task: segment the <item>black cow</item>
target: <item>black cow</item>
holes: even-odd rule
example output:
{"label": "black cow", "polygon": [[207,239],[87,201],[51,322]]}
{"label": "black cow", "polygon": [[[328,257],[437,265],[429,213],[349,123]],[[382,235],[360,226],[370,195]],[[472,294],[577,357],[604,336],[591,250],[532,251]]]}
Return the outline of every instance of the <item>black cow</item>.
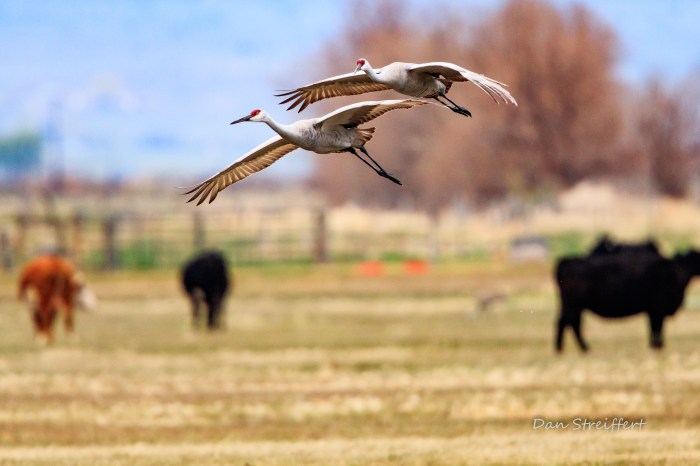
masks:
{"label": "black cow", "polygon": [[204,302],[207,309],[207,327],[211,330],[218,328],[220,324],[224,300],[229,289],[229,276],[226,258],[221,253],[214,251],[208,251],[200,254],[186,263],[182,270],[182,284],[192,303],[192,310],[193,326],[198,328],[201,314],[200,310]]}
{"label": "black cow", "polygon": [[588,347],[581,335],[580,325],[582,311],[588,309],[602,317],[621,318],[644,312],[648,313],[651,333],[650,346],[658,350],[663,347],[662,327],[666,316],[672,316],[682,306],[686,288],[692,278],[700,274],[700,252],[692,251],[683,254],[679,254],[670,259],[657,254],[624,252],[561,259],[556,268],[556,280],[559,287],[561,307],[557,327],[555,344],[558,352],[562,351],[564,329],[572,327],[581,350],[587,351]]}

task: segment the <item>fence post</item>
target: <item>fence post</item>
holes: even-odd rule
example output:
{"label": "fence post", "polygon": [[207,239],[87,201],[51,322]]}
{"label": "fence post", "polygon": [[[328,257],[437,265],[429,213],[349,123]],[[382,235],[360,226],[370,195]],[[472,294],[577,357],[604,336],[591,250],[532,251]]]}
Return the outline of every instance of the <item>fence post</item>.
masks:
{"label": "fence post", "polygon": [[192,217],[193,223],[193,246],[195,251],[198,251],[204,249],[206,242],[206,237],[205,220],[202,214],[199,210],[195,210]]}
{"label": "fence post", "polygon": [[102,226],[104,242],[104,256],[103,269],[109,270],[113,270],[117,269],[118,265],[116,242],[116,235],[118,224],[118,219],[116,215],[110,215],[104,218]]}
{"label": "fence post", "polygon": [[29,214],[25,212],[21,212],[16,217],[16,229],[17,231],[15,245],[15,260],[20,261],[24,259],[26,244],[27,231],[31,221]]}
{"label": "fence post", "polygon": [[9,235],[7,230],[3,229],[0,233],[0,255],[2,263],[2,267],[3,271],[8,272],[12,270],[13,262],[12,254]]}
{"label": "fence post", "polygon": [[83,234],[83,228],[85,220],[85,215],[81,210],[76,210],[71,220],[72,226],[72,236],[71,247],[69,252],[71,257],[78,263],[81,263],[82,256]]}
{"label": "fence post", "polygon": [[[41,193],[45,211],[42,219],[40,215],[37,221],[46,225],[54,230],[55,249],[63,254],[67,253],[65,229],[64,223],[60,217],[59,210],[57,206],[56,191],[56,186],[50,186]],[[49,184],[51,184],[53,180],[49,180]]]}
{"label": "fence post", "polygon": [[57,250],[62,254],[68,253],[67,242],[66,238],[65,225],[61,218],[55,212],[51,212],[46,216],[45,220],[46,224],[52,227],[54,231],[54,235],[56,247]]}
{"label": "fence post", "polygon": [[438,213],[433,212],[428,214],[429,221],[428,242],[428,257],[431,262],[436,262],[440,260],[441,254],[441,247],[439,234],[440,226],[440,219]]}
{"label": "fence post", "polygon": [[313,234],[313,258],[316,263],[326,263],[328,260],[327,240],[328,230],[327,226],[326,209],[320,208],[315,211],[314,217]]}

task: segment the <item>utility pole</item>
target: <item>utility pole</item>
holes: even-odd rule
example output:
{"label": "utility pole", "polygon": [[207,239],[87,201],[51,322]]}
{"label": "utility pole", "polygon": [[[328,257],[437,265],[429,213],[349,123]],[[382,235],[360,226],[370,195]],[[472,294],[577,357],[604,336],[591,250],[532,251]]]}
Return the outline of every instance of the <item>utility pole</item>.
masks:
{"label": "utility pole", "polygon": [[52,193],[61,193],[64,188],[64,168],[65,161],[63,127],[63,105],[61,100],[57,99],[50,102],[44,134],[44,167],[48,190]]}

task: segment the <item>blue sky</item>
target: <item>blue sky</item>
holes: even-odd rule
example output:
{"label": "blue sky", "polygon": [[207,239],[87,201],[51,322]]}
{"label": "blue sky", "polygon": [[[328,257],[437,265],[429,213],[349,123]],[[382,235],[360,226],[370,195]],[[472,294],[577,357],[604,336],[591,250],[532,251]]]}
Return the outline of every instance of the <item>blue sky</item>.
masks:
{"label": "blue sky", "polygon": [[[44,130],[51,108],[63,131],[65,166],[70,172],[104,178],[133,176],[172,176],[192,179],[212,174],[272,134],[266,126],[249,124],[231,128],[228,123],[255,108],[266,108],[282,121],[290,121],[299,115],[284,113],[273,96],[274,90],[305,84],[309,71],[296,76],[283,74],[300,66],[337,32],[347,10],[345,1],[313,0],[240,1],[130,0],[76,0],[72,1],[0,0],[0,137],[22,130]],[[700,1],[688,0],[583,0],[585,4],[617,30],[624,48],[619,74],[626,81],[640,82],[654,72],[675,81],[700,68]],[[266,176],[303,173],[309,166],[308,154],[286,158],[271,168]],[[484,0],[446,2],[470,6],[495,4]],[[556,4],[567,5],[571,0],[555,0]],[[412,0],[417,4],[427,4],[429,0]],[[412,61],[407,55],[396,60]]]}

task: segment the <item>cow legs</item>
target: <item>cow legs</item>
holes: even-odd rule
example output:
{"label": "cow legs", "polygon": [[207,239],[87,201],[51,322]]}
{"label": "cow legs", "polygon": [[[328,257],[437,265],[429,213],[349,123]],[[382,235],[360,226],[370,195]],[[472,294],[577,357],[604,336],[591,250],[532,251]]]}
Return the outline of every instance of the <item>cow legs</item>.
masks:
{"label": "cow legs", "polygon": [[200,302],[199,300],[195,298],[191,298],[192,318],[192,324],[193,328],[197,328],[199,327],[200,315]]}
{"label": "cow legs", "polygon": [[560,354],[563,350],[563,339],[564,331],[567,326],[566,322],[563,315],[559,317],[557,324],[557,329],[555,347],[556,351]]}
{"label": "cow legs", "polygon": [[581,313],[579,312],[576,316],[576,318],[572,320],[571,325],[578,343],[581,351],[586,352],[588,351],[588,346],[583,339],[581,332]]}
{"label": "cow legs", "polygon": [[49,294],[39,296],[39,301],[34,313],[34,320],[36,332],[35,340],[40,344],[46,345],[52,342],[52,330],[53,322],[57,312],[55,305],[56,304],[53,296]]}
{"label": "cow legs", "polygon": [[206,313],[207,329],[212,330],[218,328],[220,324],[220,318],[223,296],[215,293],[206,293],[197,287],[192,292],[190,296],[192,305],[193,327],[198,329],[202,316],[202,308],[206,307]]}
{"label": "cow legs", "polygon": [[33,319],[35,330],[35,341],[36,343],[44,345],[48,343],[48,335],[46,334],[44,320],[40,311],[40,307],[36,307],[33,311]]}
{"label": "cow legs", "polygon": [[67,307],[64,312],[64,327],[66,334],[71,335],[74,333],[74,313],[72,308]]}
{"label": "cow legs", "polygon": [[201,289],[195,288],[189,292],[190,296],[191,309],[192,317],[192,326],[195,330],[200,327],[202,301],[204,301],[204,294]]}
{"label": "cow legs", "polygon": [[64,320],[64,332],[67,340],[76,344],[79,340],[74,330],[74,313],[72,308],[68,308],[64,310],[63,322]]}
{"label": "cow legs", "polygon": [[223,299],[220,295],[213,295],[210,297],[208,297],[207,302],[208,313],[207,318],[207,325],[210,330],[218,329],[220,325],[220,320],[221,310]]}
{"label": "cow legs", "polygon": [[36,341],[41,344],[44,345],[48,344],[52,342],[52,330],[53,322],[57,312],[55,308],[48,306],[46,307],[40,306],[35,309],[34,316],[34,320],[36,332]]}
{"label": "cow legs", "polygon": [[574,311],[566,310],[563,306],[557,325],[557,329],[555,345],[556,351],[560,354],[563,350],[563,338],[565,329],[570,326],[572,329],[579,345],[580,349],[584,352],[588,351],[588,346],[583,339],[581,332],[581,311],[579,310]]}
{"label": "cow legs", "polygon": [[216,303],[211,301],[207,303],[207,326],[209,330],[214,330],[217,326],[217,322],[218,318],[217,313]]}
{"label": "cow legs", "polygon": [[650,346],[655,349],[659,350],[663,348],[663,337],[662,333],[664,317],[658,315],[649,313],[650,331]]}

